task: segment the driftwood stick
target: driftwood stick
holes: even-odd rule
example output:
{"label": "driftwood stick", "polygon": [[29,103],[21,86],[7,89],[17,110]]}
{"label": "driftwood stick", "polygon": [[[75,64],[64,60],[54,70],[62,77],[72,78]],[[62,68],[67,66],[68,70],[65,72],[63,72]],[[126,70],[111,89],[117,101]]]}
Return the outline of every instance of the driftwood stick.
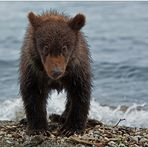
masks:
{"label": "driftwood stick", "polygon": [[98,143],[94,142],[92,142],[81,139],[74,137],[70,137],[69,139],[74,142],[75,142],[88,145],[90,146],[94,146],[93,145],[98,147],[102,147],[106,144],[102,142]]}
{"label": "driftwood stick", "polygon": [[120,119],[115,126],[112,127],[117,127],[118,126],[120,122],[124,121],[126,119]]}

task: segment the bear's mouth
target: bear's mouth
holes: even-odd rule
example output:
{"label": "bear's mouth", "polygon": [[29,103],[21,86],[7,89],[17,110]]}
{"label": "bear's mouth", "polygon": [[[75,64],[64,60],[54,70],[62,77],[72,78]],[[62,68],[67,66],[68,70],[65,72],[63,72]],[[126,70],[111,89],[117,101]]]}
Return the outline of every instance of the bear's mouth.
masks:
{"label": "bear's mouth", "polygon": [[55,72],[57,73],[53,72],[49,73],[47,72],[48,77],[49,77],[53,80],[57,80],[64,76],[64,72]]}

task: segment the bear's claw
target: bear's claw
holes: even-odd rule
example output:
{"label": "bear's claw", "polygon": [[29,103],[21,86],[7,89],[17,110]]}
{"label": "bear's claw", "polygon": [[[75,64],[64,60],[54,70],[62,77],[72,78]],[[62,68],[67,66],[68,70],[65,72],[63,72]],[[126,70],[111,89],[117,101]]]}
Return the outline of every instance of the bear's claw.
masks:
{"label": "bear's claw", "polygon": [[35,135],[39,135],[50,136],[51,134],[49,130],[47,130],[41,129],[43,130],[39,129],[31,129],[33,130],[29,130],[28,129],[27,134],[31,136]]}
{"label": "bear's claw", "polygon": [[82,134],[83,132],[84,131],[80,129],[76,129],[72,127],[63,127],[59,130],[59,134],[65,136],[69,137],[70,136],[76,134]]}

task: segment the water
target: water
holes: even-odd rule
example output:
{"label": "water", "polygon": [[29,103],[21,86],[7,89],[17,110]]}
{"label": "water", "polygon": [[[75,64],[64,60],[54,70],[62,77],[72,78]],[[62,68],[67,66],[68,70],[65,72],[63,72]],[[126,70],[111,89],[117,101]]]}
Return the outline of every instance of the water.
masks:
{"label": "water", "polygon": [[[18,69],[20,49],[28,22],[27,17],[27,13],[30,11],[40,13],[44,10],[52,8],[58,9],[60,11],[64,11],[73,17],[78,12],[85,13],[87,20],[86,25],[83,29],[87,38],[90,48],[93,60],[92,68],[93,68],[94,79],[93,80],[94,84],[90,114],[90,118],[95,118],[109,124],[115,124],[119,119],[123,118],[127,119],[120,124],[129,126],[142,127],[148,127],[148,83],[148,26],[148,2],[0,2],[0,59],[0,120],[14,120],[22,118],[24,115],[21,97],[19,96],[18,73]],[[48,111],[50,112],[61,113],[64,108],[65,94],[57,95],[54,91],[51,100],[49,100]]]}

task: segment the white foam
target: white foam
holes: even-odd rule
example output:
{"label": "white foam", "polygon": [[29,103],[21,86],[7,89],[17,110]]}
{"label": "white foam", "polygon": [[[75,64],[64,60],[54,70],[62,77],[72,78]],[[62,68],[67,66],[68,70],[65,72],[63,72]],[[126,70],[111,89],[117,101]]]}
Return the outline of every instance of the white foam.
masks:
{"label": "white foam", "polygon": [[113,109],[107,106],[101,106],[99,103],[92,101],[90,115],[90,117],[97,119],[107,124],[111,124],[114,125],[121,119],[125,119],[124,121],[120,122],[120,125],[123,125],[133,127],[147,127],[148,129],[148,111],[142,110],[137,110],[138,107],[144,107],[145,104],[141,104],[141,105],[134,104],[128,108],[125,112],[123,110],[122,112],[121,106],[119,106],[115,109]]}
{"label": "white foam", "polygon": [[22,99],[17,99],[13,100],[7,100],[0,104],[0,120],[16,120],[20,118],[24,117],[23,104],[21,100]]}
{"label": "white foam", "polygon": [[[89,118],[93,118],[98,120],[101,121],[106,124],[110,124],[114,125],[121,119],[125,119],[124,121],[120,122],[120,125],[122,125],[134,127],[144,127],[148,128],[148,111],[142,109],[140,110],[136,109],[139,107],[143,108],[146,104],[136,105],[138,104],[133,104],[132,106],[128,107],[126,111],[123,111],[120,106],[114,109],[107,106],[102,106],[97,102],[93,99],[91,102],[91,106],[90,111]],[[17,120],[21,119],[25,116],[24,113],[23,108],[23,104],[20,97],[19,99],[11,100],[7,100],[0,104],[0,120]],[[51,99],[48,99],[48,104],[47,108],[48,114],[55,113],[62,113],[62,112],[64,109],[65,104],[66,96],[64,93],[60,93],[59,95],[55,92],[51,95]]]}

